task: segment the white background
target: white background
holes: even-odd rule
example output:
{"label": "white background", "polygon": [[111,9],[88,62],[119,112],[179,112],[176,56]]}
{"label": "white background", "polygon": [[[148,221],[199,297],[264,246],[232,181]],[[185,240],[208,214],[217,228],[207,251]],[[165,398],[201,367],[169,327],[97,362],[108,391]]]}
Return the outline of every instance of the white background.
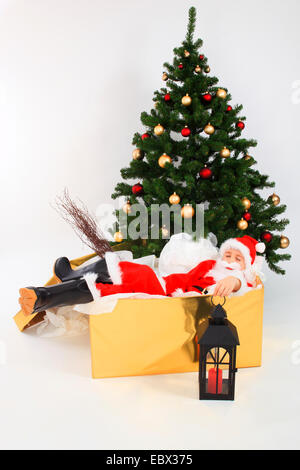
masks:
{"label": "white background", "polygon": [[[107,2],[103,0],[0,0],[0,140],[1,244],[0,391],[0,448],[155,448],[199,449],[212,448],[299,448],[300,379],[300,326],[298,301],[299,163],[300,135],[299,130],[300,90],[300,35],[299,31],[300,3],[296,0],[277,0],[242,2],[234,0],[208,2],[174,0],[154,1],[132,0]],[[248,122],[243,136],[257,139],[259,144],[254,153],[260,171],[270,175],[283,202],[288,204],[287,216],[292,221],[285,231],[291,240],[292,262],[284,264],[288,271],[285,277],[267,273],[263,354],[263,367],[240,370],[237,377],[236,402],[199,402],[196,374],[187,374],[96,380],[90,378],[89,338],[47,340],[37,338],[34,333],[19,334],[11,316],[18,310],[18,287],[41,284],[49,278],[53,261],[59,256],[77,257],[88,251],[51,207],[56,196],[66,187],[95,211],[102,202],[109,202],[115,185],[120,179],[119,171],[131,158],[133,134],[144,130],[140,122],[140,112],[151,109],[154,90],[162,87],[163,62],[173,60],[173,48],[180,45],[186,34],[188,8],[193,5],[197,8],[196,38],[202,37],[212,71],[231,92],[234,103],[243,103]]]}

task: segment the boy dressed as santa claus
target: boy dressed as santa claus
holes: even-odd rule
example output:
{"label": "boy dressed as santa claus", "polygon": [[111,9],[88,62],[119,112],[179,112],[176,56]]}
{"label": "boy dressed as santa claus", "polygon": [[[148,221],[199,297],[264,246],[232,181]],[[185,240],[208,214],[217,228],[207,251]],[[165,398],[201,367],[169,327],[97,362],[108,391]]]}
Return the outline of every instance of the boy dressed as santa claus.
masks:
{"label": "boy dressed as santa claus", "polygon": [[133,260],[130,252],[115,252],[107,251],[104,257],[86,266],[73,270],[68,259],[64,257],[57,260],[54,267],[54,272],[60,283],[52,286],[42,287],[29,287],[20,289],[20,304],[24,313],[28,315],[55,307],[87,303],[101,297],[112,295],[144,293],[150,295],[169,296],[173,297],[180,296],[202,295],[206,293],[218,296],[240,295],[257,286],[256,275],[260,257],[256,253],[264,253],[265,245],[246,235],[242,237],[229,239],[221,245],[219,252],[208,241],[203,239],[198,242],[193,242],[188,234],[181,234],[172,237],[161,252],[158,271],[147,264]]}

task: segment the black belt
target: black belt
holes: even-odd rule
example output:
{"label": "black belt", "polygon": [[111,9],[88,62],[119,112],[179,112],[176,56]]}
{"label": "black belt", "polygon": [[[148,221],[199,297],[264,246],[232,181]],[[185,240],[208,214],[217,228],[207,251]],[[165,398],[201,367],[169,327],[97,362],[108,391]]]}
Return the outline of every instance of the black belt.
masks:
{"label": "black belt", "polygon": [[192,286],[192,287],[204,294],[207,294],[208,292],[206,288],[203,288],[199,286],[195,285]]}

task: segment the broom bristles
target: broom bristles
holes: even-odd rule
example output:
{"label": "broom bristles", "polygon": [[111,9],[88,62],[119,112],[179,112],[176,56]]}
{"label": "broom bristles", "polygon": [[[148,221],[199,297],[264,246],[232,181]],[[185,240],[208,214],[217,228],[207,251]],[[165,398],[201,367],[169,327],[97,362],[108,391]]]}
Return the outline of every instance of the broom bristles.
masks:
{"label": "broom bristles", "polygon": [[56,209],[62,217],[74,230],[81,240],[102,258],[104,257],[107,251],[112,251],[110,244],[105,238],[96,221],[82,201],[80,201],[80,206],[75,203],[70,197],[67,189],[65,189],[62,197],[57,197],[56,204]]}

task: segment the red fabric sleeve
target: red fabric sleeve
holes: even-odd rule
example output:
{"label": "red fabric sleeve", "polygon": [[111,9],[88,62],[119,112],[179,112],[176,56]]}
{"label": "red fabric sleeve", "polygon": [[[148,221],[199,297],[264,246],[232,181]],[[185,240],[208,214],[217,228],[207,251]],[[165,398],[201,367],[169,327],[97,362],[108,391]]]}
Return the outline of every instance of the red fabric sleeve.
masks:
{"label": "red fabric sleeve", "polygon": [[184,274],[185,273],[181,274],[173,274],[163,277],[166,287],[166,295],[169,296],[173,293],[178,289],[182,289],[185,293],[187,288],[189,280],[188,275],[188,273]]}
{"label": "red fabric sleeve", "polygon": [[172,274],[163,278],[166,284],[166,294],[170,295],[176,291],[176,289],[181,289],[185,292],[192,291],[196,289],[192,286],[198,286],[204,288],[214,283],[213,278],[209,277],[205,277],[208,272],[212,269],[216,262],[215,260],[207,260],[200,263],[194,268],[187,273],[181,274]]}

